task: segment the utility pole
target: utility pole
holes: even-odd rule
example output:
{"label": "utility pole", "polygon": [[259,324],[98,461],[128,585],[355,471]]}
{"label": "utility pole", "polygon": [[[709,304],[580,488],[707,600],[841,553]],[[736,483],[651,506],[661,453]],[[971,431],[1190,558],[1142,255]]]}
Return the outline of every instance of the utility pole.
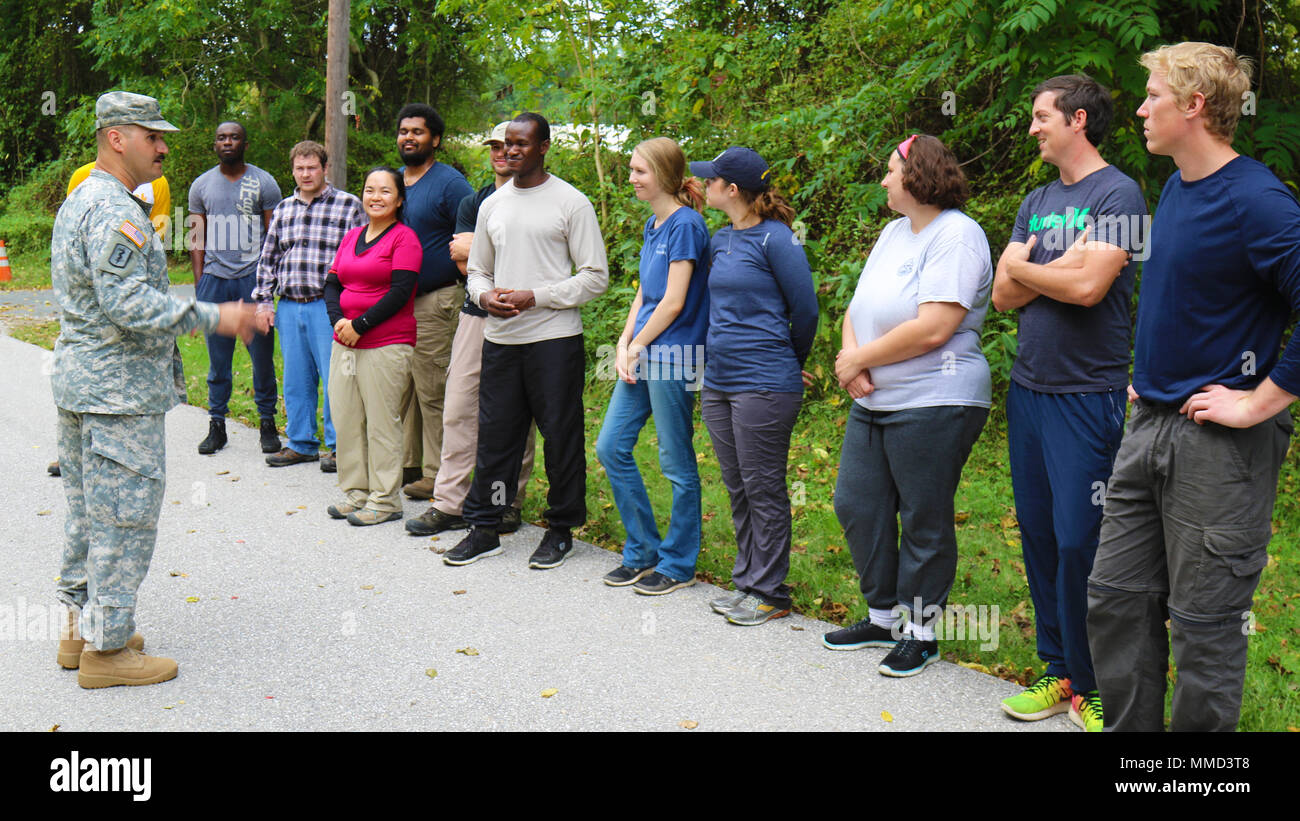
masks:
{"label": "utility pole", "polygon": [[329,0],[328,19],[325,120],[326,148],[329,158],[329,181],[340,190],[346,190],[347,164],[347,114],[355,114],[355,102],[347,94],[349,52],[350,10],[350,0]]}

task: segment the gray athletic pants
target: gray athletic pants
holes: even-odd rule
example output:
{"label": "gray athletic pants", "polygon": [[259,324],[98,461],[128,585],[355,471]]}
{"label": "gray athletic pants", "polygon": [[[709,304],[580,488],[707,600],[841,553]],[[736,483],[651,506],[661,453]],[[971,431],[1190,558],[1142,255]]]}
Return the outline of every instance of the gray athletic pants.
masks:
{"label": "gray athletic pants", "polygon": [[791,607],[790,589],[784,582],[788,574],[791,543],[791,514],[786,478],[790,436],[802,402],[802,393],[762,392],[723,393],[704,387],[700,412],[708,428],[730,498],[737,542],[737,556],[732,579],[737,590],[757,595],[780,609]]}

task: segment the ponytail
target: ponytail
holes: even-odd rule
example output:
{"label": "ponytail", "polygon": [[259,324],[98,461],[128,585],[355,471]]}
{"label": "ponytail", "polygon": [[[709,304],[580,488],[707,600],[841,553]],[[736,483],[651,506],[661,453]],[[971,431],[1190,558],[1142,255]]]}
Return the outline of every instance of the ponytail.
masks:
{"label": "ponytail", "polygon": [[760,219],[769,219],[780,222],[792,228],[795,217],[794,209],[782,196],[770,188],[760,193],[756,193],[740,188],[741,195]]}
{"label": "ponytail", "polygon": [[683,180],[680,189],[674,194],[675,200],[684,206],[692,208],[697,211],[701,210],[705,201],[703,186],[698,178],[688,177]]}

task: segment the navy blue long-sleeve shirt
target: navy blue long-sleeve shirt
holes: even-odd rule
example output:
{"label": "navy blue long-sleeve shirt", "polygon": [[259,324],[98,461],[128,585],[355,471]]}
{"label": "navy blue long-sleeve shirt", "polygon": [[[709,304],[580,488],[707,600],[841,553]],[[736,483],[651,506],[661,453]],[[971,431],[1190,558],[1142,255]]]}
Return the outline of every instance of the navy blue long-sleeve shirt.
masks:
{"label": "navy blue long-sleeve shirt", "polygon": [[812,347],[818,323],[818,306],[810,269],[802,244],[798,244],[790,228],[777,221],[765,220],[753,227],[738,231],[729,225],[721,229],[711,238],[709,287],[710,305],[706,371],[703,382],[706,387],[728,393],[751,391],[802,392],[801,369]]}
{"label": "navy blue long-sleeve shirt", "polygon": [[1178,405],[1206,385],[1218,383],[1235,390],[1253,389],[1267,376],[1283,390],[1300,396],[1300,334],[1294,334],[1280,357],[1281,338],[1292,311],[1300,309],[1300,203],[1264,164],[1240,155],[1209,176],[1189,183],[1177,171],[1164,186],[1149,236],[1150,258],[1144,264],[1135,339],[1134,388],[1143,398]]}

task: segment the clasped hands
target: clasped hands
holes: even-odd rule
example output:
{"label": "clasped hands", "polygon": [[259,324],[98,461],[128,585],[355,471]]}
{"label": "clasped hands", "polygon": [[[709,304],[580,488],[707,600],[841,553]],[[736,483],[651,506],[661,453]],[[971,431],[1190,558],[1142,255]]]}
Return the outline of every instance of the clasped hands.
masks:
{"label": "clasped hands", "polygon": [[871,381],[869,370],[859,364],[856,351],[842,349],[837,353],[835,366],[837,379],[842,388],[846,390],[853,399],[860,399],[873,392],[874,386]]}
{"label": "clasped hands", "polygon": [[480,299],[480,306],[492,315],[505,318],[512,317],[536,305],[535,296],[533,290],[520,290],[495,288],[484,293]]}

